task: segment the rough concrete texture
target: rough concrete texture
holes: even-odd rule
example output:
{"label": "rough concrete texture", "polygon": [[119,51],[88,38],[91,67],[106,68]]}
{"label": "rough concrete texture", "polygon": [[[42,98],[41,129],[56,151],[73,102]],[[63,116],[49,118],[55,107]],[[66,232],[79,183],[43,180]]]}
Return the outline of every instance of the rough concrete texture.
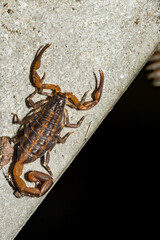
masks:
{"label": "rough concrete texture", "polygon": [[[0,57],[0,135],[14,136],[19,126],[12,124],[11,112],[17,113],[20,118],[24,117],[28,111],[24,99],[34,90],[29,80],[29,73],[30,65],[38,48],[47,43],[52,43],[52,46],[44,54],[41,67],[39,74],[47,73],[45,82],[59,84],[63,91],[72,91],[79,99],[85,91],[94,89],[95,83],[93,73],[94,71],[99,79],[98,70],[101,69],[104,71],[105,79],[104,89],[101,101],[97,106],[87,112],[88,116],[84,121],[81,127],[72,134],[65,145],[60,144],[55,147],[51,154],[51,161],[50,165],[53,171],[55,180],[59,178],[85,143],[85,135],[91,121],[92,123],[86,138],[89,138],[117,101],[149,57],[160,40],[159,31],[159,0],[128,0],[124,1],[114,0],[73,0],[69,1],[65,0],[57,1],[52,0],[40,1],[26,1],[22,0],[12,1],[0,1],[0,30],[1,34]],[[0,175],[0,240],[13,239],[18,232],[43,199],[31,198],[25,197],[21,199],[15,198],[12,191],[1,170]],[[85,113],[68,108],[71,121],[75,122]],[[35,169],[45,171],[41,166],[38,160],[24,167],[24,171]],[[4,166],[3,172],[7,172],[8,166]],[[62,134],[66,133],[66,128]],[[40,99],[41,96],[34,99]]]}

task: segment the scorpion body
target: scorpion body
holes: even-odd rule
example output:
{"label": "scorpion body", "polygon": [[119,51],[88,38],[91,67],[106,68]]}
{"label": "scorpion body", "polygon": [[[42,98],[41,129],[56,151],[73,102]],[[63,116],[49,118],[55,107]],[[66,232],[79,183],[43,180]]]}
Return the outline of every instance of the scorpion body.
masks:
{"label": "scorpion body", "polygon": [[22,161],[23,164],[30,162],[32,162],[38,158],[42,157],[46,151],[50,148],[55,141],[55,136],[61,129],[61,127],[62,117],[64,113],[65,99],[57,95],[55,95],[48,103],[47,102],[39,113],[35,115],[31,123],[29,123],[26,127],[24,131],[24,136],[20,144],[19,150],[18,152],[20,157],[17,161]]}
{"label": "scorpion body", "polygon": [[[65,109],[65,105],[67,105],[78,110],[87,110],[93,107],[97,104],[100,99],[102,93],[104,78],[103,72],[99,70],[100,74],[100,85],[94,91],[92,95],[93,100],[86,102],[85,101],[86,96],[88,92],[86,92],[80,102],[72,92],[66,93],[62,93],[60,87],[52,84],[43,84],[42,82],[45,77],[45,73],[41,79],[36,70],[40,67],[40,63],[42,55],[46,49],[51,45],[47,44],[36,54],[35,58],[32,63],[31,68],[31,78],[32,82],[35,87],[35,91],[28,97],[28,103],[32,106],[34,110],[32,114],[28,117],[30,118],[20,121],[17,115],[13,113],[14,117],[14,121],[24,126],[24,133],[21,137],[16,139],[15,143],[18,144],[19,143],[17,155],[17,160],[13,168],[13,180],[16,188],[20,194],[16,196],[24,195],[36,197],[39,197],[43,195],[49,190],[53,183],[53,175],[51,170],[48,164],[50,159],[50,152],[57,143],[65,143],[65,142],[72,132],[68,132],[65,136],[61,137],[60,134],[63,127],[75,128],[79,127],[86,116],[84,116],[75,124],[70,124],[67,110]],[[27,187],[24,181],[21,177],[23,170],[23,165],[34,161],[39,158],[44,157],[46,152],[45,164],[46,162],[46,168],[49,174],[44,173],[37,171],[30,171],[28,174],[28,180],[35,183],[35,187]],[[35,104],[32,99],[36,93],[39,93],[47,96],[47,99],[41,101]],[[51,89],[53,93],[47,93],[42,90],[45,89]]]}

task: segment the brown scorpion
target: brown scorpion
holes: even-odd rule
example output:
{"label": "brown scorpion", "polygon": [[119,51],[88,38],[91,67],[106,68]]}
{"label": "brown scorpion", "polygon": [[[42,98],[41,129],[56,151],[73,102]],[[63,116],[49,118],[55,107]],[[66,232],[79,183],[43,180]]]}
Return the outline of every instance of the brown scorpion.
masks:
{"label": "brown scorpion", "polygon": [[[33,108],[33,112],[27,119],[19,120],[17,114],[12,113],[14,121],[24,127],[24,131],[23,135],[15,139],[15,144],[19,144],[17,150],[17,158],[14,166],[12,175],[14,184],[20,195],[23,195],[35,197],[39,197],[45,194],[51,187],[53,183],[53,175],[49,166],[50,152],[57,143],[65,143],[65,142],[72,132],[68,132],[65,136],[61,137],[60,134],[64,127],[77,128],[80,126],[85,117],[84,115],[76,124],[70,124],[67,110],[65,109],[65,105],[67,105],[78,110],[87,110],[95,106],[99,101],[101,97],[104,81],[104,75],[101,69],[99,72],[100,76],[100,85],[92,92],[92,101],[85,101],[88,90],[83,96],[80,101],[77,98],[72,92],[68,92],[62,93],[60,88],[58,85],[48,84],[44,84],[43,81],[45,77],[45,72],[41,79],[36,70],[40,68],[42,54],[52,44],[46,44],[45,46],[40,48],[37,52],[31,66],[30,77],[35,89],[35,91],[27,98],[28,104]],[[39,158],[43,157],[46,152],[45,164],[46,162],[46,168],[49,174],[38,171],[30,171],[27,176],[29,181],[35,183],[35,187],[27,187],[25,182],[21,177],[24,165],[32,162]],[[47,96],[47,99],[35,103],[32,99],[37,93]],[[51,93],[42,91],[45,89],[52,89]]]}

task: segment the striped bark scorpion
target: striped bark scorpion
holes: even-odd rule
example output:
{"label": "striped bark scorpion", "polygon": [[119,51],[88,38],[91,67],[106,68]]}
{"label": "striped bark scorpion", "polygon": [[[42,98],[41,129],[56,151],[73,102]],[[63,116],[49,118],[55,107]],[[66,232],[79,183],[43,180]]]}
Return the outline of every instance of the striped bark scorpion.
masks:
{"label": "striped bark scorpion", "polygon": [[[39,197],[45,194],[51,187],[53,183],[53,175],[49,166],[50,152],[57,143],[65,143],[72,132],[68,132],[65,136],[61,137],[60,134],[64,127],[77,128],[79,127],[86,116],[84,116],[75,124],[70,123],[68,113],[64,106],[67,105],[78,110],[87,110],[95,106],[99,101],[101,97],[104,81],[104,75],[101,69],[99,72],[100,76],[100,85],[92,92],[92,101],[85,101],[88,91],[85,93],[80,101],[77,98],[72,92],[68,92],[62,93],[60,88],[58,85],[48,84],[44,84],[43,81],[45,77],[45,72],[41,79],[36,70],[40,68],[42,55],[51,44],[47,44],[38,50],[32,63],[30,71],[30,78],[36,90],[26,99],[29,105],[33,108],[33,112],[28,119],[23,118],[22,122],[15,113],[12,113],[14,122],[19,124],[24,127],[24,132],[22,136],[15,138],[15,144],[19,144],[17,151],[17,157],[15,165],[14,164],[12,175],[14,184],[18,192],[18,197],[22,196]],[[21,177],[24,165],[32,162],[39,158],[43,157],[46,153],[45,163],[48,174],[38,171],[29,171],[27,177],[29,181],[36,185],[33,187],[27,187],[25,182]],[[46,99],[36,103],[31,99],[38,93],[47,96]],[[42,91],[45,89],[50,89],[51,93]]]}

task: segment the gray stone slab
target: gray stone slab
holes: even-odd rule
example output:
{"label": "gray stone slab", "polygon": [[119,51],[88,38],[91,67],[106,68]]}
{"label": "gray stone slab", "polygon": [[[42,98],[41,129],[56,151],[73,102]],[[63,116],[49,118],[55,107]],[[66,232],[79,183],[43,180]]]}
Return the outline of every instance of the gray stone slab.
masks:
{"label": "gray stone slab", "polygon": [[[45,82],[59,84],[63,91],[72,91],[79,99],[85,91],[94,89],[95,83],[93,73],[94,71],[98,77],[98,69],[104,70],[105,80],[104,89],[101,101],[97,106],[87,112],[88,116],[83,123],[81,127],[72,134],[65,145],[58,144],[51,153],[51,161],[50,165],[53,171],[56,182],[101,122],[106,116],[135,77],[154,50],[160,39],[159,30],[159,11],[160,5],[158,0],[128,0],[124,1],[112,0],[91,0],[53,1],[49,0],[43,1],[26,1],[22,0],[14,1],[0,1],[0,36],[1,40],[0,51],[0,135],[7,135],[12,136],[16,133],[18,126],[12,124],[11,112],[17,113],[22,119],[28,111],[24,99],[34,90],[29,81],[29,69],[35,53],[40,46],[50,42],[52,45],[44,54],[41,67],[39,74],[47,73]],[[0,172],[0,240],[6,240],[13,239],[44,198],[33,198],[25,197],[21,199],[15,198],[12,189],[8,184],[1,170]],[[76,122],[84,113],[73,109],[69,109],[70,118],[72,122]],[[40,165],[39,161],[37,161],[24,167],[24,172],[34,169],[45,171]],[[86,133],[91,121],[92,122],[86,140]],[[7,173],[8,165],[3,168]],[[66,128],[62,134],[65,134]],[[35,100],[42,98],[38,97]]]}

